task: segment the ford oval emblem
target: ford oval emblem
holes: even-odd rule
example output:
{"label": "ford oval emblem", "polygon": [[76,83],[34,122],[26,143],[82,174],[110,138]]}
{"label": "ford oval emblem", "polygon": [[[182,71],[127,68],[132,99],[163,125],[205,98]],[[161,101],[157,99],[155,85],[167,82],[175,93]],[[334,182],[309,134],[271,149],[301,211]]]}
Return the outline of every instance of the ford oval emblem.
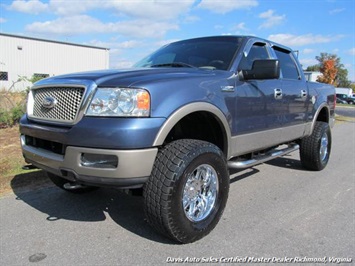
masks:
{"label": "ford oval emblem", "polygon": [[45,97],[43,100],[42,105],[44,108],[51,109],[57,104],[57,100],[55,98],[48,96],[49,97]]}

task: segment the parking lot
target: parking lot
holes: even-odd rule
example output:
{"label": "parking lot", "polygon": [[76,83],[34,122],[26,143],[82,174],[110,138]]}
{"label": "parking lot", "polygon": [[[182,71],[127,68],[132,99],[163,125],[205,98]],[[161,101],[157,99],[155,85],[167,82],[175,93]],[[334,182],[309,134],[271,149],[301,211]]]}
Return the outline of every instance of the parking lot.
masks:
{"label": "parking lot", "polygon": [[336,109],[336,114],[343,116],[349,117],[353,117],[354,119],[355,115],[355,108],[352,106],[351,105],[347,106],[346,105],[344,106],[337,106]]}
{"label": "parking lot", "polygon": [[179,245],[164,238],[151,229],[144,219],[142,198],[130,196],[113,189],[104,189],[81,195],[72,195],[54,187],[45,188],[27,192],[14,191],[14,195],[9,195],[0,199],[0,228],[1,244],[0,265],[109,265],[158,265],[176,262],[224,263],[261,262],[266,263],[281,262],[285,263],[320,262],[352,262],[355,258],[355,175],[354,155],[355,141],[355,121],[342,121],[333,128],[333,147],[330,161],[326,169],[320,172],[313,172],[302,170],[297,151],[289,155],[249,169],[233,172],[231,176],[231,187],[227,206],[220,222],[212,233],[203,239],[193,244]]}

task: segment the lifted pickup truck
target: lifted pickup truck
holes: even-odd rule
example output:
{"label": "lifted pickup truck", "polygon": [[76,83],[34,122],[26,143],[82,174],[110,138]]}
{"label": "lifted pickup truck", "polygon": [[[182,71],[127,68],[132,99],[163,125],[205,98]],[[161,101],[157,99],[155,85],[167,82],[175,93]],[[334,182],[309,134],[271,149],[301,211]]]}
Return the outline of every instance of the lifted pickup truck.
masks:
{"label": "lifted pickup truck", "polygon": [[139,62],[131,69],[80,73],[53,77],[39,81],[31,88],[28,99],[27,112],[20,121],[22,151],[26,161],[48,172],[49,178],[58,186],[67,191],[80,192],[101,186],[113,186],[125,189],[142,189],[146,216],[149,224],[166,236],[182,243],[193,242],[207,235],[219,221],[227,201],[229,190],[229,169],[250,167],[299,149],[302,166],[310,170],[321,170],[327,165],[331,150],[331,128],[334,122],[335,90],[331,85],[307,82],[297,59],[290,48],[260,38],[243,36],[220,36],[193,39],[175,42],[163,47]]}

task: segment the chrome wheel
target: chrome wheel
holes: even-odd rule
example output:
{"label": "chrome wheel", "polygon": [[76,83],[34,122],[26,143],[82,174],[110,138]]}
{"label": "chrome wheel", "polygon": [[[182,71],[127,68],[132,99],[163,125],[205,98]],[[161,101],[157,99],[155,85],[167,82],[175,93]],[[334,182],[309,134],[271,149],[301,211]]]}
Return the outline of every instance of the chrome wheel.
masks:
{"label": "chrome wheel", "polygon": [[320,157],[321,161],[323,161],[327,158],[328,154],[328,136],[326,132],[324,132],[321,138],[320,143]]}
{"label": "chrome wheel", "polygon": [[187,179],[183,192],[182,203],[185,215],[189,220],[193,222],[197,222],[201,221],[206,218],[210,214],[213,209],[215,205],[219,187],[218,186],[218,179],[217,174],[214,168],[208,164],[204,164],[197,167],[194,171],[190,173]]}

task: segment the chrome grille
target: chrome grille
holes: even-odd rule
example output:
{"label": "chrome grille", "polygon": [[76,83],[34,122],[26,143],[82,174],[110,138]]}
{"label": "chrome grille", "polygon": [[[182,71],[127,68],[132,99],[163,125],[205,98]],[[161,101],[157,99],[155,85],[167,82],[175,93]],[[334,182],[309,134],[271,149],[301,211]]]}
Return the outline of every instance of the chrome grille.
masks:
{"label": "chrome grille", "polygon": [[[37,118],[43,120],[55,121],[59,121],[67,123],[72,123],[75,119],[79,110],[85,89],[81,87],[48,87],[44,88],[35,89],[32,91],[34,102],[33,109],[33,113],[32,117]],[[54,98],[57,102],[53,108],[46,108],[42,105],[47,97]]]}

